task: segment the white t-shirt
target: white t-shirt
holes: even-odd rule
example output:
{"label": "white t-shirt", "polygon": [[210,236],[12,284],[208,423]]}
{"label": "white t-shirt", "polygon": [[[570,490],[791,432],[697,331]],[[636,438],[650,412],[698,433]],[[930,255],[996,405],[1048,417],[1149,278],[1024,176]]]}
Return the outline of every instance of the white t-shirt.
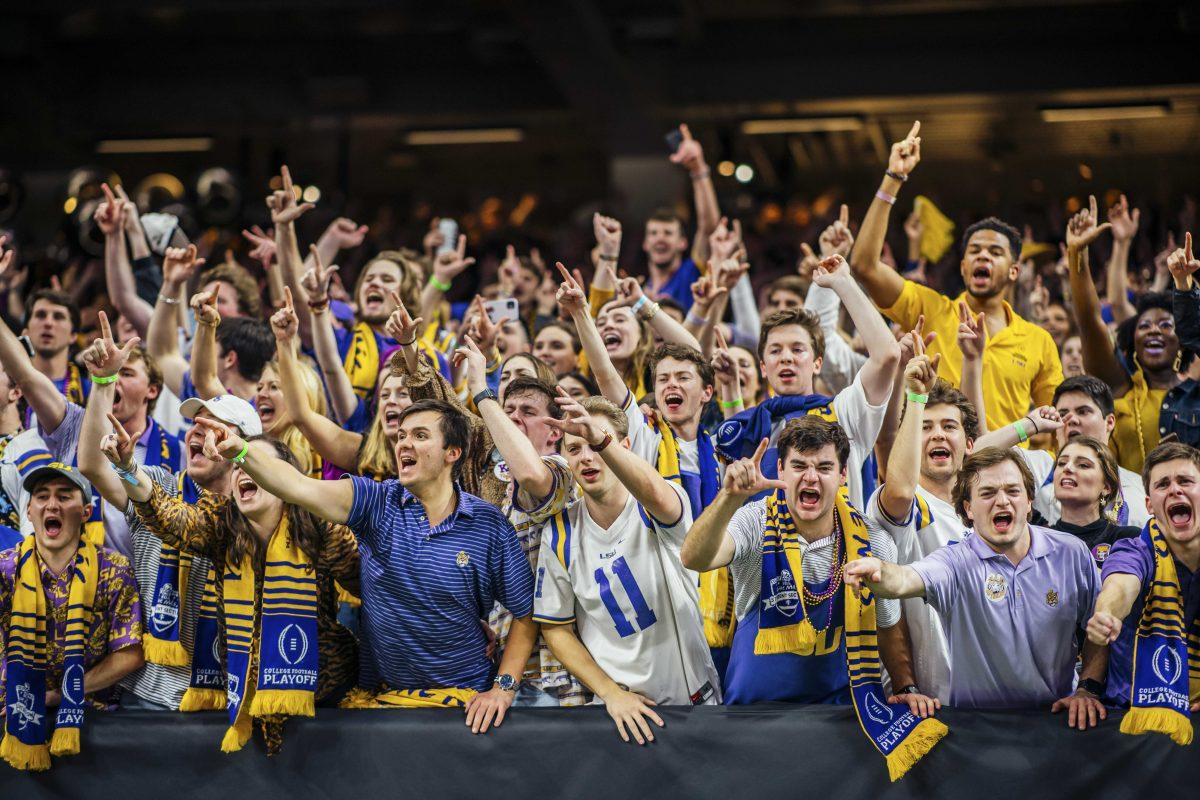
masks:
{"label": "white t-shirt", "polygon": [[[1034,509],[1046,520],[1046,524],[1052,526],[1061,518],[1060,506],[1054,495],[1053,474],[1056,462],[1055,458],[1049,451],[1014,448],[1023,458],[1033,474],[1035,485]],[[1150,515],[1146,507],[1146,496],[1140,475],[1122,467],[1118,467],[1121,490],[1123,501],[1128,510],[1128,521],[1122,524],[1142,528],[1148,520]]]}
{"label": "white t-shirt", "polygon": [[[950,505],[918,485],[908,516],[902,520],[893,520],[880,506],[881,487],[872,496],[867,506],[865,517],[879,525],[895,540],[898,564],[906,565],[919,560],[949,543],[960,540],[969,532]],[[948,704],[950,693],[949,648],[943,625],[936,611],[921,598],[912,598],[901,601],[910,634],[917,684],[924,693]]]}
{"label": "white t-shirt", "polygon": [[[683,511],[679,520],[669,526],[652,519],[648,526],[634,497],[630,495],[622,512],[607,530],[590,518],[585,500],[576,503],[565,511],[566,525],[560,525],[561,515],[547,522],[541,536],[534,605],[534,619],[543,624],[574,624],[589,654],[613,681],[660,704],[719,703],[719,682],[704,634],[700,613],[696,573],[683,567],[678,553],[692,521],[687,498],[681,486],[670,484],[680,498]],[[556,553],[564,552],[566,567]]]}

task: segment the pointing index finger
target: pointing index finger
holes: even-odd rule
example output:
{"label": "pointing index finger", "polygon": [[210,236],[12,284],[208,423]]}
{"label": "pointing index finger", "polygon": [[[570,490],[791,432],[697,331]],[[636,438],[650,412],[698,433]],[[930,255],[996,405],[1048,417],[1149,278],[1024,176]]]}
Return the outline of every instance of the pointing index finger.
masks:
{"label": "pointing index finger", "polygon": [[849,212],[847,204],[841,204],[839,216],[839,221],[843,226],[848,226],[849,220]]}
{"label": "pointing index finger", "polygon": [[760,442],[755,452],[752,457],[752,461],[758,466],[764,456],[769,444],[769,438],[763,438]]}
{"label": "pointing index finger", "polygon": [[919,120],[915,120],[913,125],[905,139],[911,140],[914,139],[918,136],[920,129],[921,124]]}

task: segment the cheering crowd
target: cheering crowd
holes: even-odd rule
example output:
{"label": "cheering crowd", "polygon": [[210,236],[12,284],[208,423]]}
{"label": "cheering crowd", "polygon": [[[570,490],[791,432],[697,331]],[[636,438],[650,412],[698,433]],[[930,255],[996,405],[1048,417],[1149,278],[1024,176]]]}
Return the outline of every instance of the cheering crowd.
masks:
{"label": "cheering crowd", "polygon": [[[78,302],[56,285],[24,292],[12,248],[0,256],[0,279],[22,320],[0,325],[0,630],[3,634],[4,735],[0,753],[13,768],[38,770],[78,749],[87,711],[120,708],[174,712],[225,709],[230,722],[220,748],[236,752],[260,728],[270,754],[281,748],[288,716],[320,716],[317,707],[459,709],[472,733],[485,733],[525,707],[603,704],[623,740],[646,744],[662,734],[658,704],[850,703],[894,781],[946,735],[939,709],[1046,709],[1083,731],[1123,707],[1122,732],[1159,732],[1187,745],[1200,701],[1200,406],[1200,299],[1190,233],[1166,252],[1152,284],[1129,262],[1140,215],[1121,195],[1102,222],[1095,198],[1068,220],[1053,292],[1030,265],[1030,237],[992,216],[962,231],[957,298],[928,284],[925,251],[937,218],[918,208],[903,222],[910,258],[898,264],[884,245],[892,210],[921,161],[920,123],[892,147],[878,190],[855,228],[845,205],[791,274],[755,291],[740,226],[723,218],[702,148],[683,125],[672,161],[690,176],[697,224],[690,242],[680,217],[660,212],[644,221],[645,268],[621,268],[622,222],[596,213],[591,263],[578,269],[508,252],[497,279],[466,304],[447,300],[474,277],[467,239],[435,221],[419,250],[373,252],[348,292],[333,261],[363,243],[367,228],[340,218],[304,253],[295,224],[309,210],[284,167],[267,203],[274,231],[246,230],[266,283],[232,258],[212,267],[169,216],[142,214],[120,188],[106,185],[93,219],[105,238],[103,273],[111,304],[85,339]],[[1102,301],[1088,249],[1111,238]]]}

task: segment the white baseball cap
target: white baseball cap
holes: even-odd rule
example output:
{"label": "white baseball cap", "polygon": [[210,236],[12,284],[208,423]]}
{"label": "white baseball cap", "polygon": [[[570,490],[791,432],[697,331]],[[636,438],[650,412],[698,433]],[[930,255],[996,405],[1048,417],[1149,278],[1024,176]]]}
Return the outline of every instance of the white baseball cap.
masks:
{"label": "white baseball cap", "polygon": [[148,243],[152,251],[159,255],[164,255],[167,248],[171,244],[172,238],[178,226],[178,218],[174,215],[163,213],[147,213],[140,216],[140,221]]}
{"label": "white baseball cap", "polygon": [[225,394],[205,401],[194,397],[183,402],[180,408],[181,414],[188,419],[193,419],[202,408],[219,420],[238,428],[244,437],[261,435],[263,431],[261,421],[252,405],[242,398],[229,394]]}

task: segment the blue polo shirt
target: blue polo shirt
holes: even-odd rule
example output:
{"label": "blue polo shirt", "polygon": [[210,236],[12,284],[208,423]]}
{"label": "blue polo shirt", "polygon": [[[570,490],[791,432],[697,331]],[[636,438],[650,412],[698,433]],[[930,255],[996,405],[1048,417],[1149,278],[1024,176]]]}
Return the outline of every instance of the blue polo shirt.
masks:
{"label": "blue polo shirt", "polygon": [[682,261],[679,267],[658,293],[658,297],[668,296],[681,305],[685,312],[691,308],[693,301],[691,287],[701,276],[700,270],[690,255]]}
{"label": "blue polo shirt", "polygon": [[371,641],[378,676],[391,689],[467,688],[486,691],[494,677],[494,666],[486,654],[488,639],[483,626],[496,601],[518,618],[528,616],[533,612],[533,574],[514,530],[500,510],[475,496],[459,490],[457,507],[447,519],[431,530],[423,504],[395,479],[380,482],[353,476],[353,502],[347,523],[358,539],[361,560],[362,622]]}

